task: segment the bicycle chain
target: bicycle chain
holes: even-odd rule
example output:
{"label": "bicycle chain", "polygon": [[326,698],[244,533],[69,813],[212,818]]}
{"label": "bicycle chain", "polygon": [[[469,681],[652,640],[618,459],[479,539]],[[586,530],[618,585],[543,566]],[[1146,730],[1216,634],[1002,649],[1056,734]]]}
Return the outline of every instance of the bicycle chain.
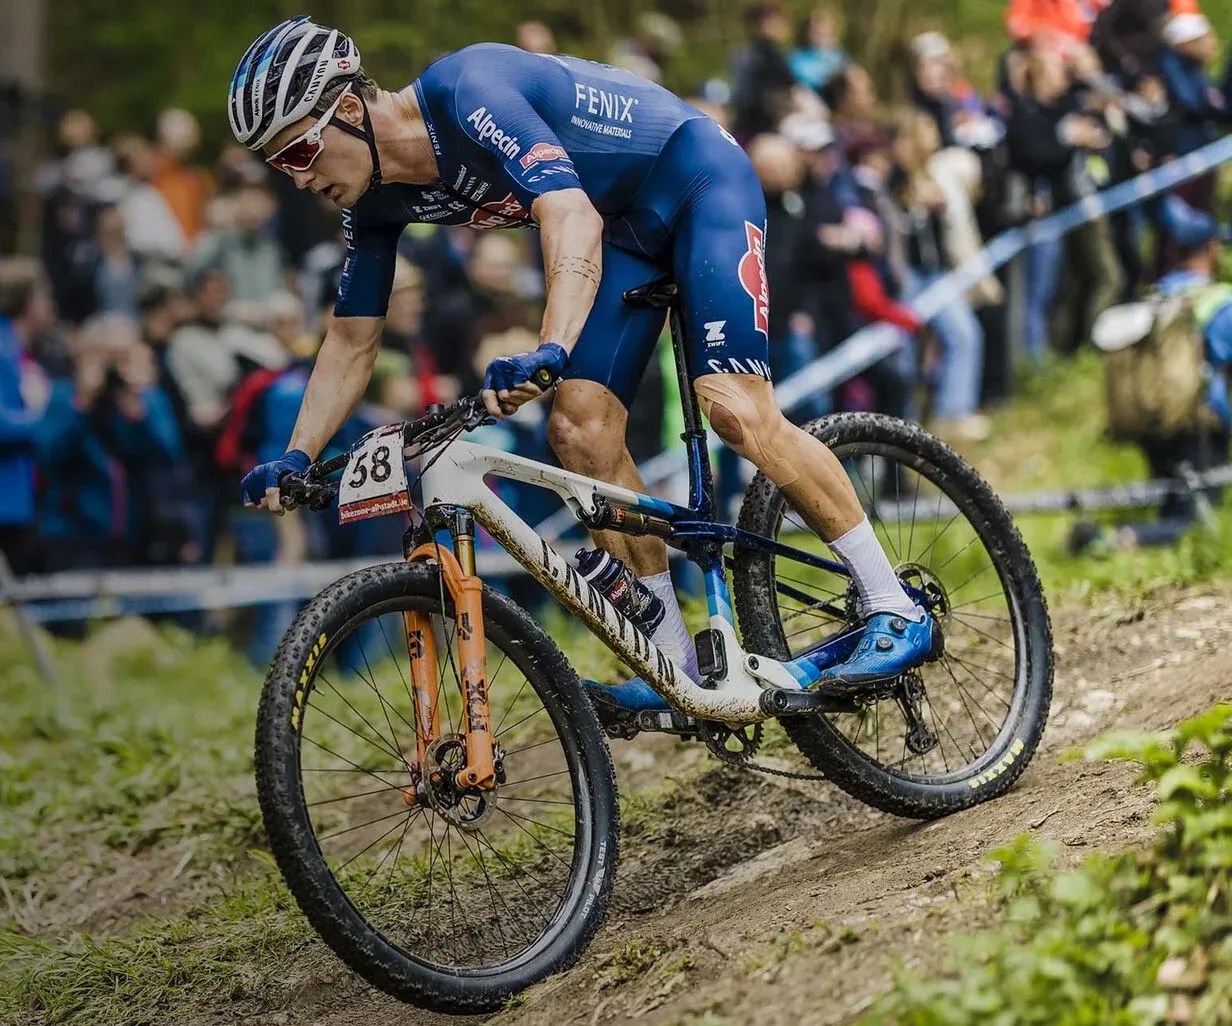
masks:
{"label": "bicycle chain", "polygon": [[828,779],[825,774],[817,773],[808,773],[784,770],[752,762],[743,763],[743,768],[748,770],[789,779],[808,781],[819,781]]}

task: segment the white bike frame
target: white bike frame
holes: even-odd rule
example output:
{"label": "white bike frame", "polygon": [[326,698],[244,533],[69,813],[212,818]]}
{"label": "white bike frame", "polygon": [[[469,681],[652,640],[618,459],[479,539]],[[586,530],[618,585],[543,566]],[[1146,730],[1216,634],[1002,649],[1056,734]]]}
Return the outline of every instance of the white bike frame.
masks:
{"label": "white bike frame", "polygon": [[725,678],[712,681],[713,689],[698,686],[600,593],[581,578],[575,569],[487,486],[485,476],[509,479],[548,489],[561,497],[575,513],[593,515],[599,498],[630,507],[646,507],[647,498],[638,493],[478,444],[457,440],[440,453],[432,454],[420,480],[425,508],[442,503],[469,509],[479,524],[529,573],[625,663],[676,709],[691,716],[734,724],[750,723],[770,718],[760,707],[761,692],[768,684],[799,690],[800,682],[785,665],[762,656],[748,657],[736,638],[729,609],[711,607],[710,626],[723,634],[727,667]]}

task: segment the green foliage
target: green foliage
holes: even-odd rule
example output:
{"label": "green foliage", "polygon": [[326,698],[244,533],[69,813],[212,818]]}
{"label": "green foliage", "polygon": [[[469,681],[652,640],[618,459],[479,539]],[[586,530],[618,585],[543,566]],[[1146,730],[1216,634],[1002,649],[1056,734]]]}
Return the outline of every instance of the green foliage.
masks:
{"label": "green foliage", "polygon": [[861,1021],[865,1024],[897,1023],[917,1026],[1142,1026],[1164,1022],[1225,1023],[1232,1014],[1232,899],[1228,890],[1232,858],[1232,705],[1220,705],[1165,732],[1118,732],[1097,740],[1086,749],[1087,758],[1129,760],[1141,764],[1140,782],[1153,784],[1160,801],[1154,819],[1162,829],[1149,851],[1090,857],[1076,869],[1060,871],[1052,866],[1055,852],[1025,836],[991,855],[1001,869],[998,883],[1005,924],[991,932],[954,941],[957,953],[948,974],[935,980],[901,973],[894,991]]}

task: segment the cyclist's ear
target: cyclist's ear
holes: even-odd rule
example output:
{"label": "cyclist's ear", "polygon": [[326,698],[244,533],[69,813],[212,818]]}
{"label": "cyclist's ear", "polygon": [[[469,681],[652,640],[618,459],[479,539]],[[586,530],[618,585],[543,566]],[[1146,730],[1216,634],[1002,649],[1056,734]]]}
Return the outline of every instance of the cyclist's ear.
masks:
{"label": "cyclist's ear", "polygon": [[343,95],[335,113],[336,117],[357,128],[363,128],[363,103],[353,92],[349,91]]}

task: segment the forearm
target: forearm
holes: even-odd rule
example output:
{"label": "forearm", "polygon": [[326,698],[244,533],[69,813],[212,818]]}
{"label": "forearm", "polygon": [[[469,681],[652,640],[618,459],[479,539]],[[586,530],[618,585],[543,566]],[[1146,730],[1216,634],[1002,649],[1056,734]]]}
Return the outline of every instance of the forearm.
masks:
{"label": "forearm", "polygon": [[540,336],[540,342],[554,342],[571,352],[589,316],[602,274],[602,218],[587,201],[548,209],[541,221],[542,241],[547,294]]}
{"label": "forearm", "polygon": [[332,328],[323,342],[308,382],[288,448],[300,450],[315,459],[342,426],[362,399],[371,377],[379,346],[380,330],[379,323],[371,332],[343,334]]}

